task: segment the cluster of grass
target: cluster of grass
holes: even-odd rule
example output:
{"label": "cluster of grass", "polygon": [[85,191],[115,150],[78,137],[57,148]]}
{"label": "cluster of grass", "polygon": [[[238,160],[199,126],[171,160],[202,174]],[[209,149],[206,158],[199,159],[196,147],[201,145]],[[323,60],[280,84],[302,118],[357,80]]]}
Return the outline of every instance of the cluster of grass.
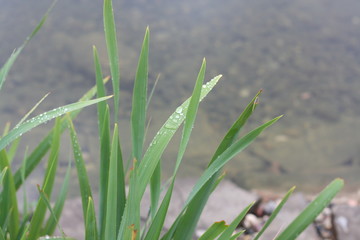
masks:
{"label": "cluster of grass", "polygon": [[[13,128],[6,127],[0,141],[0,240],[11,239],[71,239],[62,231],[59,221],[66,197],[69,183],[70,163],[62,187],[54,204],[50,203],[57,168],[60,145],[60,137],[64,130],[69,129],[74,158],[80,189],[86,239],[138,239],[149,240],[192,239],[201,213],[210,195],[223,178],[222,169],[224,165],[256,139],[261,132],[276,122],[279,116],[238,138],[240,132],[259,102],[259,91],[236,120],[219,145],[205,170],[194,186],[172,226],[167,231],[163,228],[178,171],[189,141],[196,117],[199,104],[213,88],[222,76],[217,76],[203,84],[207,61],[202,62],[191,96],[175,110],[153,138],[148,148],[144,148],[147,120],[147,109],[152,93],[148,98],[147,94],[149,39],[149,29],[146,30],[139,58],[134,84],[131,119],[132,150],[131,154],[130,169],[125,169],[118,130],[119,97],[120,77],[116,31],[111,0],[104,0],[103,6],[105,35],[110,65],[113,94],[113,120],[110,116],[110,108],[106,101],[110,97],[106,95],[105,83],[109,80],[103,76],[96,48],[93,48],[94,64],[96,75],[96,86],[88,91],[78,102],[55,109],[30,119],[26,120],[28,116],[38,104]],[[97,104],[100,156],[99,203],[99,212],[95,212],[92,192],[73,121],[81,109],[92,104]],[[278,235],[276,239],[295,239],[315,218],[343,186],[343,180],[335,179],[318,196],[290,225]],[[56,117],[54,127],[32,152],[25,157],[20,168],[15,171],[11,170],[11,163],[17,149],[20,136],[35,127]],[[16,193],[20,187],[26,184],[26,179],[37,166],[49,151],[43,184],[38,187],[40,195],[36,207],[33,211],[28,211],[25,198],[22,214],[20,213]],[[201,240],[216,239],[222,240],[235,239],[244,232],[234,233],[236,228],[254,203],[250,203],[231,223],[215,222],[200,238]],[[182,134],[173,174],[164,186],[161,179],[162,154],[177,130],[182,126]],[[41,27],[47,17],[47,13],[21,47],[15,51],[0,70],[0,89],[11,67],[25,45]],[[147,186],[150,188],[151,203],[146,224],[140,224],[140,204]],[[276,216],[293,191],[293,187],[284,197],[255,239],[259,238]],[[63,235],[59,237],[51,237],[57,227]],[[165,189],[164,198],[160,197],[161,189]],[[96,99],[90,100],[96,95]]]}

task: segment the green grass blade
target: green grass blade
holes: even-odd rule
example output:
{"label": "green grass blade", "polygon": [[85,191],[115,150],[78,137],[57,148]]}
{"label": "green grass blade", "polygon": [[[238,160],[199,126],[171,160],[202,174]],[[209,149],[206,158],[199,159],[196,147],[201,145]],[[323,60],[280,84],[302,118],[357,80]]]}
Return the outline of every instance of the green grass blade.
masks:
{"label": "green grass blade", "polygon": [[255,203],[251,203],[236,217],[226,230],[222,233],[218,239],[219,240],[226,240],[230,239],[233,233],[239,224],[240,222],[245,216],[250,209],[254,204]]}
{"label": "green grass blade", "polygon": [[117,167],[118,169],[117,172],[117,187],[118,185],[117,194],[117,220],[116,218],[117,226],[116,224],[117,229],[119,229],[124,211],[126,200],[125,179],[125,175],[123,163],[122,154],[120,146],[120,139],[118,142]]}
{"label": "green grass blade", "polygon": [[[38,190],[40,194],[41,199],[45,204],[48,209],[49,209],[51,216],[51,217],[55,219],[55,221],[59,227],[60,232],[61,232],[63,237],[65,237],[65,234],[62,229],[59,225],[58,222],[58,218],[57,220],[56,215],[52,208],[48,197],[46,193],[41,189],[40,188],[38,184]],[[39,226],[37,226],[39,229],[40,224]]]}
{"label": "green grass blade", "polygon": [[79,144],[77,135],[72,122],[70,118],[68,118],[70,133],[71,140],[74,158],[75,164],[77,171],[78,179],[79,183],[82,202],[83,215],[83,219],[88,219],[86,218],[88,203],[89,197],[93,198],[92,197],[91,186],[90,188],[89,180],[86,169],[85,163],[82,156],[82,152]]}
{"label": "green grass blade", "polygon": [[157,210],[160,196],[161,190],[161,162],[160,160],[151,178],[150,183],[150,198],[151,202],[150,209],[150,215],[152,219],[154,218]]}
{"label": "green grass blade", "polygon": [[147,88],[148,76],[148,65],[149,43],[149,28],[147,28],[145,34],[140,55],[138,63],[136,75],[134,85],[132,103],[131,121],[132,139],[132,153],[133,157],[139,161],[141,161],[143,145],[144,141],[144,137],[146,117]]}
{"label": "green grass blade", "polygon": [[173,190],[174,184],[171,184],[168,189],[164,198],[160,206],[158,211],[157,211],[155,216],[145,236],[144,240],[148,240],[159,239],[164,223],[165,219],[169,206]]}
{"label": "green grass blade", "polygon": [[43,98],[39,100],[31,110],[26,113],[20,121],[15,127],[15,128],[23,123],[28,117],[41,103],[50,93],[47,93]]}
{"label": "green grass blade", "polygon": [[277,240],[283,240],[294,239],[304,230],[309,226],[322,211],[331,201],[344,185],[344,181],[341,179],[334,179],[316,198],[316,199],[311,202],[289,225],[281,234],[276,237]]}
{"label": "green grass blade", "polygon": [[19,144],[21,140],[21,137],[20,137],[16,139],[12,142],[12,143],[8,149],[7,153],[8,155],[8,159],[11,164],[13,160],[17,151]]}
{"label": "green grass blade", "polygon": [[25,172],[27,161],[26,162],[27,156],[27,154],[28,148],[26,148],[24,157],[23,162],[21,168],[23,187],[23,210],[22,214],[25,216],[28,215],[28,206],[27,195],[26,188],[27,190],[25,179]]}
{"label": "green grass blade", "polygon": [[97,226],[96,221],[96,217],[94,205],[93,201],[91,197],[89,197],[87,211],[87,215],[86,213],[87,219],[86,217],[85,238],[87,240],[96,240],[98,239]]}
{"label": "green grass blade", "polygon": [[221,222],[216,222],[207,229],[206,232],[197,240],[213,240],[223,232],[227,229],[228,225],[226,225],[225,221],[219,221]]}
{"label": "green grass blade", "polygon": [[[94,45],[93,47],[93,51],[94,65],[96,76],[97,97],[97,98],[104,97],[105,97],[106,93],[106,91],[104,83],[102,79],[102,71],[101,66],[96,47]],[[106,102],[99,102],[97,105],[98,111],[98,115],[99,127],[103,125],[103,120],[106,109]],[[101,134],[101,129],[100,132]]]}
{"label": "green grass blade", "polygon": [[159,73],[152,88],[149,96],[147,101],[146,108],[147,110],[150,104],[154,93],[158,82],[160,78],[160,74]]}
{"label": "green grass blade", "polygon": [[54,206],[53,211],[54,212],[53,216],[50,216],[45,226],[44,231],[44,235],[51,235],[54,233],[55,229],[58,224],[58,219],[59,221],[64,206],[68,191],[70,175],[71,173],[71,161],[69,161],[68,167],[62,184],[61,189]]}
{"label": "green grass blade", "polygon": [[16,191],[13,176],[11,172],[11,168],[8,161],[6,152],[4,149],[0,151],[0,170],[2,171],[5,169],[7,169],[4,177],[2,193],[3,193],[2,198],[0,198],[0,226],[8,226],[8,231],[10,235],[10,238],[14,238],[17,236],[17,232],[19,228],[19,214],[18,209]]}
{"label": "green grass blade", "polygon": [[5,81],[8,74],[15,61],[23,49],[26,45],[31,39],[31,38],[35,36],[36,34],[40,29],[46,20],[49,13],[55,5],[56,1],[55,0],[42,18],[39,23],[32,32],[26,39],[22,45],[16,50],[14,51],[6,62],[0,70],[0,91],[2,87],[2,86]]}
{"label": "green grass blade", "polygon": [[[127,239],[133,239],[131,240],[139,239],[139,235],[140,225],[140,204],[141,198],[138,189],[139,184],[137,176],[137,165],[136,159],[134,159],[133,168],[130,173],[130,177],[129,190],[128,196],[124,212],[120,226],[117,238],[118,240]],[[136,236],[135,239],[131,237]]]}
{"label": "green grass blade", "polygon": [[29,131],[35,127],[52,119],[60,116],[68,112],[70,112],[105,100],[111,97],[111,96],[108,97],[75,103],[63,106],[44,113],[26,121],[17,127],[12,129],[7,135],[0,139],[0,150],[4,149],[4,148],[14,140],[19,137],[23,134]]}
{"label": "green grass blade", "polygon": [[239,232],[230,237],[229,240],[237,240],[239,236],[243,234],[245,231],[246,230],[243,230]]}
{"label": "green grass blade", "polygon": [[2,185],[4,177],[5,176],[8,169],[8,167],[4,167],[0,173],[0,185]]}
{"label": "green grass blade", "polygon": [[116,230],[117,218],[117,192],[118,188],[117,185],[117,174],[118,166],[117,168],[118,160],[118,127],[115,123],[113,137],[111,146],[111,150],[110,163],[108,175],[108,184],[107,197],[106,208],[105,231],[105,239],[116,239],[117,229]]}
{"label": "green grass blade", "polygon": [[112,4],[112,0],[104,0],[103,8],[104,24],[104,28],[107,50],[109,58],[110,67],[112,82],[114,94],[114,120],[116,124],[118,120],[119,106],[120,75],[119,66],[119,62],[118,51],[117,40],[116,29],[114,21],[113,9]]}
{"label": "green grass blade", "polygon": [[269,218],[259,232],[258,232],[253,240],[258,240],[271,223],[276,217],[277,215],[280,211],[284,205],[287,201],[290,196],[293,192],[295,188],[296,187],[292,187],[286,194],[278,205],[273,212]]}
{"label": "green grass blade", "polygon": [[0,228],[0,240],[6,240],[4,231],[3,230],[1,226]]}
{"label": "green grass blade", "polygon": [[[111,143],[110,142],[110,117],[109,108],[110,107],[106,106],[105,113],[103,116],[102,125],[99,126],[99,132],[101,129],[100,136],[100,171],[99,194],[99,219],[100,233],[101,239],[104,239],[105,223],[107,204],[108,180],[109,174],[110,152],[111,154],[110,147]],[[101,124],[100,122],[99,120],[99,124]],[[98,117],[101,118],[101,116]]]}
{"label": "green grass blade", "polygon": [[[152,175],[159,161],[161,156],[169,142],[185,118],[184,112],[187,111],[190,100],[191,99],[187,99],[183,104],[179,106],[176,110],[169,118],[161,128],[156,135],[152,141],[143,158],[139,165],[139,190],[140,196],[141,198],[145,190],[146,186],[149,182]],[[201,100],[207,95],[220,79],[221,75],[219,75],[207,83],[203,85],[200,100]]]}
{"label": "green grass blade", "polygon": [[[54,132],[54,136],[52,140],[52,144],[48,162],[42,187],[41,191],[49,198],[51,195],[55,179],[58,162],[58,158],[60,146],[61,127],[61,123],[58,117],[55,122]],[[30,240],[39,238],[40,233],[40,226],[42,226],[45,217],[47,205],[44,199],[40,198],[38,202],[29,226],[28,239]]]}
{"label": "green grass blade", "polygon": [[234,143],[226,150],[207,168],[198,181],[194,187],[187,200],[185,204],[186,206],[196,194],[207,181],[220,169],[231,159],[237,154],[246,148],[249,144],[253,142],[260,133],[268,127],[275,123],[282,116],[279,116],[271,120],[257,128],[253,130],[243,137]]}

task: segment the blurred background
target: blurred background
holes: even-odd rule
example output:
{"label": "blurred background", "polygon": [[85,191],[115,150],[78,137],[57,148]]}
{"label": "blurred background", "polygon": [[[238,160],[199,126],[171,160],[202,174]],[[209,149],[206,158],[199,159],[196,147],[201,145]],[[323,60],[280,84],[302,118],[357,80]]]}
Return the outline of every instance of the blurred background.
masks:
{"label": "blurred background", "polygon": [[[294,185],[304,191],[311,192],[317,191],[334,178],[341,177],[345,179],[347,191],[359,190],[360,149],[360,1],[356,0],[292,0],[260,0],[256,1],[234,0],[182,0],[122,0],[114,2],[114,10],[118,31],[121,79],[121,94],[120,131],[125,159],[129,154],[130,145],[129,124],[133,79],[146,26],[150,25],[150,61],[149,78],[150,90],[159,74],[160,78],[149,110],[150,128],[147,135],[150,140],[167,118],[183,100],[190,96],[203,56],[207,59],[206,81],[219,74],[223,74],[223,78],[200,106],[199,114],[181,172],[182,177],[199,175],[207,165],[214,151],[229,127],[258,90],[263,89],[259,105],[245,132],[279,115],[285,114],[280,121],[262,134],[258,140],[226,166],[227,177],[242,187],[283,191]],[[76,101],[95,83],[92,56],[92,45],[97,45],[105,74],[109,74],[108,64],[103,34],[102,1],[80,0],[59,0],[42,29],[23,51],[10,73],[0,95],[0,127],[10,120],[14,126],[28,110],[47,93],[52,92],[36,111],[38,113]],[[12,52],[31,32],[51,4],[50,0],[0,0],[0,65],[3,65]],[[98,143],[95,106],[83,110],[75,122],[91,177],[96,185],[98,166]],[[50,122],[44,127],[40,127],[23,136],[21,147],[23,153],[28,145],[30,151],[52,126]],[[179,133],[164,155],[164,178],[170,173],[175,161],[179,140]],[[69,137],[66,132],[63,137],[64,150],[62,155],[60,172],[64,170],[71,155],[69,148]],[[33,182],[38,183],[42,173],[39,169],[33,176]],[[20,163],[23,156],[19,155],[16,162]]]}

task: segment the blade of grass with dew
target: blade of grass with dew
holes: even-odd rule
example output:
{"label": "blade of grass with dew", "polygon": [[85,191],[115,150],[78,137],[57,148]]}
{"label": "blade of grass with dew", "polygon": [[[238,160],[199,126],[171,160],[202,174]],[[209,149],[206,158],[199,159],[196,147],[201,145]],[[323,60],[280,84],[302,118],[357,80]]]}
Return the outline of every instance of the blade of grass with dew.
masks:
{"label": "blade of grass with dew", "polygon": [[117,229],[116,227],[117,223],[117,192],[118,188],[117,183],[117,174],[118,166],[117,168],[118,160],[118,126],[115,122],[112,141],[111,146],[111,151],[109,168],[108,177],[108,183],[106,208],[105,229],[105,239],[116,239]]}
{"label": "blade of grass with dew", "polygon": [[232,222],[226,230],[222,233],[218,239],[219,240],[228,240],[232,235],[235,230],[241,221],[243,219],[250,209],[254,204],[256,202],[254,202],[250,204],[232,221]]}
{"label": "blade of grass with dew", "polygon": [[14,140],[19,137],[23,134],[29,131],[39,125],[60,116],[64,114],[96,103],[109,99],[111,96],[105,97],[98,99],[74,103],[57,108],[39,115],[33,118],[26,121],[17,127],[12,129],[7,135],[0,139],[0,150],[4,149],[4,148]]}
{"label": "blade of grass with dew", "polygon": [[15,238],[17,234],[19,227],[19,216],[16,193],[13,176],[11,170],[5,149],[0,151],[0,170],[3,171],[6,167],[7,169],[5,176],[4,175],[2,194],[3,192],[2,198],[0,198],[0,226],[8,226],[8,231],[10,235],[10,238]]}
{"label": "blade of grass with dew", "polygon": [[[46,197],[51,197],[51,195],[55,179],[58,163],[58,158],[60,146],[61,127],[61,123],[60,118],[57,118],[55,122],[54,131],[54,136],[52,140],[50,153],[44,178],[43,184],[41,190],[48,196]],[[29,240],[34,240],[38,238],[40,234],[40,226],[42,226],[45,216],[47,207],[45,202],[41,197],[38,202],[32,218],[30,222],[28,237]]]}
{"label": "blade of grass with dew", "polygon": [[33,108],[32,106],[32,109],[26,113],[20,121],[15,127],[15,128],[22,124],[28,117],[43,101],[50,93],[47,93],[44,97],[37,102]]}
{"label": "blade of grass with dew", "polygon": [[[50,145],[53,133],[53,130],[50,130],[48,135],[41,140],[41,141],[28,157],[27,160],[27,165],[25,177],[27,178],[30,174],[35,168],[48,151],[49,150],[51,145]],[[95,85],[79,99],[79,102],[84,101],[86,101],[90,99],[95,95],[97,90]],[[21,169],[18,169],[14,175],[14,179],[16,190],[17,188],[18,190],[21,185],[22,181],[21,173]],[[68,124],[66,118],[68,117],[63,117],[61,121],[62,121],[61,128],[61,132],[62,132],[66,129]],[[80,108],[69,113],[69,114],[72,120],[73,119],[79,114],[82,109]],[[105,84],[109,79],[105,78],[103,81]]]}
{"label": "blade of grass with dew", "polygon": [[322,211],[328,205],[338,192],[343,188],[344,182],[342,179],[337,178],[330,183],[300,214],[294,219],[282,233],[276,237],[276,240],[280,240],[295,239],[304,230],[309,226]]}
{"label": "blade of grass with dew", "polygon": [[[100,136],[100,171],[99,194],[99,219],[100,233],[101,239],[104,239],[105,224],[107,204],[108,185],[109,171],[109,167],[111,151],[110,146],[111,146],[110,133],[110,119],[109,106],[107,105],[105,110],[105,114],[103,115],[102,126],[99,126],[99,129],[101,129]],[[101,118],[101,116],[98,117]]]}
{"label": "blade of grass with dew", "polygon": [[216,222],[209,227],[206,231],[206,232],[202,234],[202,236],[197,240],[213,240],[217,237],[223,232],[227,229],[228,225],[226,225],[225,221],[219,221],[221,222]]}
{"label": "blade of grass with dew", "polygon": [[23,49],[26,45],[36,34],[40,29],[46,20],[50,11],[51,11],[57,1],[58,0],[55,0],[42,18],[39,23],[34,29],[30,35],[29,35],[21,46],[11,54],[11,55],[0,70],[0,91],[2,87],[2,86],[5,81],[8,74],[15,61]]}
{"label": "blade of grass with dew", "polygon": [[[186,115],[183,131],[183,134],[180,145],[176,164],[173,176],[173,180],[172,184],[174,184],[175,178],[179,167],[181,163],[181,160],[185,152],[186,147],[189,140],[192,129],[194,124],[197,111],[199,105],[200,95],[203,80],[205,75],[206,63],[205,59],[204,59],[200,70],[194,90],[192,95]],[[192,237],[193,233],[187,230],[183,232],[181,230],[175,232],[174,239],[187,239]],[[185,227],[193,227],[186,224],[188,223],[184,221],[183,225],[179,225],[180,228]]]}
{"label": "blade of grass with dew", "polygon": [[132,148],[132,154],[135,159],[139,162],[141,161],[144,141],[144,137],[146,117],[147,88],[148,80],[148,66],[149,44],[149,28],[147,27],[144,38],[141,51],[138,62],[137,70],[134,85],[132,101],[131,124]]}
{"label": "blade of grass with dew", "polygon": [[139,184],[137,175],[138,171],[137,166],[138,166],[136,158],[133,162],[133,167],[130,173],[130,178],[128,198],[126,204],[122,220],[120,225],[119,232],[117,238],[118,240],[127,239],[133,239],[134,234],[138,240],[140,235],[141,234],[136,234],[140,232],[140,204],[141,198],[139,194],[138,188]]}
{"label": "blade of grass with dew", "polygon": [[[198,193],[207,182],[211,180],[211,177],[215,174],[230,160],[237,154],[247,147],[261,132],[274,123],[282,116],[273,119],[248,133],[248,134],[234,143],[226,150],[216,158],[216,159],[205,171],[197,182],[193,188],[186,201],[181,212],[184,213],[188,206],[194,199]],[[177,218],[172,226],[162,239],[167,240],[171,239],[173,234],[174,234],[180,224],[180,220],[181,219]]]}
{"label": "blade of grass with dew", "polygon": [[[153,139],[144,155],[143,159],[139,165],[139,189],[140,196],[141,198],[151,177],[159,161],[161,156],[169,142],[185,118],[184,112],[186,112],[190,101],[188,98],[182,105],[180,105],[164,124]],[[202,100],[211,90],[216,84],[221,77],[221,74],[211,80],[207,83],[203,85],[200,100]]]}
{"label": "blade of grass with dew", "polygon": [[[194,198],[194,200],[190,202],[188,207],[184,214],[179,215],[178,218],[181,218],[177,222],[180,229],[176,229],[179,233],[184,231],[189,232],[189,235],[193,235],[194,232],[201,214],[211,193],[214,189],[214,185],[217,181],[220,175],[221,170],[220,168],[203,187],[198,192]],[[258,98],[262,91],[259,91],[252,100],[247,106],[242,113],[234,123],[225,136],[215,152],[209,164],[209,165],[222,153],[232,144],[247,121],[254,111],[258,103]]]}
{"label": "blade of grass with dew", "polygon": [[96,240],[98,239],[97,226],[96,221],[96,217],[94,205],[93,201],[91,197],[89,197],[86,217],[85,238],[87,240]]}
{"label": "blade of grass with dew", "polygon": [[42,200],[45,204],[48,209],[49,209],[51,217],[54,218],[57,223],[58,228],[62,235],[62,237],[65,237],[65,234],[59,224],[54,211],[53,212],[53,208],[52,208],[48,197],[46,193],[41,189],[40,188],[38,184],[37,188],[38,187],[39,194]]}
{"label": "blade of grass with dew", "polygon": [[77,135],[73,124],[70,118],[68,118],[70,133],[71,142],[73,151],[75,165],[76,167],[79,185],[80,189],[82,204],[83,215],[83,219],[87,219],[86,217],[89,197],[93,198],[92,197],[92,194],[91,187],[89,183],[89,179],[87,173],[85,163],[83,159],[82,154],[81,148],[79,144]]}
{"label": "blade of grass with dew", "polygon": [[107,50],[109,59],[111,76],[114,94],[114,122],[117,123],[118,121],[119,106],[120,80],[119,62],[118,51],[117,40],[116,29],[114,21],[114,17],[112,4],[112,0],[104,0],[103,7],[103,16],[104,28]]}
{"label": "blade of grass with dew", "polygon": [[[205,75],[206,67],[206,61],[204,58],[202,64],[198,74],[194,89],[188,106],[186,111],[185,121],[183,131],[176,162],[174,172],[172,176],[172,180],[169,188],[168,189],[167,196],[169,193],[169,197],[165,200],[170,201],[177,173],[183,157],[193,128],[201,96],[201,92]],[[167,212],[167,207],[166,209],[162,209],[162,213],[158,217],[160,222],[159,227],[162,227],[164,222],[165,216]],[[178,108],[175,112],[179,115],[175,115],[173,119],[179,119],[185,112],[182,108]],[[187,239],[186,231],[181,233],[183,239]],[[169,206],[169,202],[162,201],[162,205]],[[151,209],[156,209],[157,206],[151,206]],[[158,229],[153,232],[159,233],[160,229]],[[176,239],[177,237],[173,238]]]}
{"label": "blade of grass with dew", "polygon": [[50,216],[44,228],[44,235],[52,235],[54,232],[61,216],[62,211],[64,206],[68,191],[69,185],[69,181],[71,173],[71,161],[69,160],[68,166],[66,172],[60,191],[59,195],[58,195],[53,209],[54,215],[55,216]]}
{"label": "blade of grass with dew", "polygon": [[264,232],[276,217],[277,215],[280,211],[284,205],[287,201],[288,199],[295,189],[295,187],[292,187],[286,194],[278,205],[275,209],[271,215],[262,227],[260,231],[258,232],[253,240],[258,240]]}

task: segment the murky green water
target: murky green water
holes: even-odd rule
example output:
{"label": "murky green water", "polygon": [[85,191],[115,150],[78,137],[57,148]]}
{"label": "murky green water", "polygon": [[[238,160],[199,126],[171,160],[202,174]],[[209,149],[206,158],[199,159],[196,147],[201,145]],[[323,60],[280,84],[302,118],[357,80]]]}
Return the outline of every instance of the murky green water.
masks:
{"label": "murky green water", "polygon": [[[303,0],[245,1],[233,0],[167,1],[163,0],[141,1],[115,1],[114,9],[118,25],[119,47],[121,64],[121,133],[125,154],[129,153],[130,144],[128,127],[132,86],[138,55],[146,25],[151,27],[150,73],[149,80],[152,85],[157,75],[162,74],[150,109],[151,125],[148,136],[152,136],[178,104],[190,95],[202,58],[206,56],[208,64],[207,80],[220,73],[225,77],[202,105],[183,168],[182,176],[198,174],[206,165],[221,138],[252,96],[260,89],[264,90],[257,112],[250,122],[251,128],[280,114],[286,115],[281,121],[263,134],[257,142],[231,162],[227,167],[228,176],[239,184],[246,187],[284,189],[295,184],[306,190],[316,190],[335,177],[346,178],[348,190],[358,189],[360,179],[358,175],[360,168],[360,66],[360,2],[356,0],[338,0],[318,1]],[[63,0],[58,2],[44,27],[36,37],[26,48],[11,72],[0,96],[0,127],[7,121],[17,122],[43,95],[50,91],[50,95],[36,112],[39,113],[57,106],[75,101],[94,84],[91,46],[96,45],[99,50],[102,63],[108,75],[106,52],[104,45],[101,1],[79,0]],[[0,65],[31,31],[51,2],[43,0],[12,1],[0,0]],[[76,122],[92,178],[97,179],[97,132],[95,108],[88,108],[81,114]],[[33,145],[51,125],[37,129],[24,136],[22,148]],[[175,140],[164,156],[165,168],[170,169],[174,163],[179,140]],[[68,158],[68,137],[65,133],[62,160],[64,167]]]}

